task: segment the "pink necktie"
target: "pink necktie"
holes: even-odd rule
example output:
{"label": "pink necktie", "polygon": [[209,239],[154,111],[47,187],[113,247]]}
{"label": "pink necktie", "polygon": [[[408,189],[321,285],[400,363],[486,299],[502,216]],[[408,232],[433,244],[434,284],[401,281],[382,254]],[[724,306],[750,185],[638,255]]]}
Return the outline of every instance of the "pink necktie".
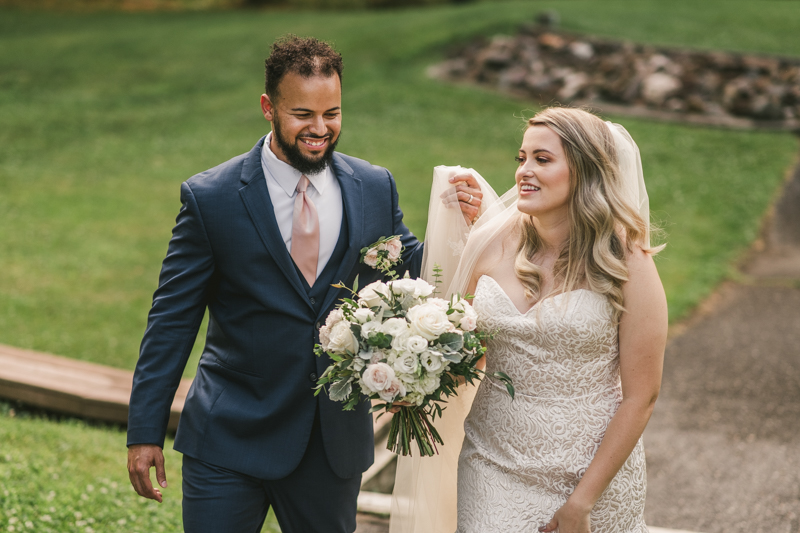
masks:
{"label": "pink necktie", "polygon": [[297,193],[294,205],[292,224],[292,233],[291,256],[310,286],[315,283],[319,251],[319,222],[316,208],[305,192],[310,182],[306,176],[302,175],[296,188]]}

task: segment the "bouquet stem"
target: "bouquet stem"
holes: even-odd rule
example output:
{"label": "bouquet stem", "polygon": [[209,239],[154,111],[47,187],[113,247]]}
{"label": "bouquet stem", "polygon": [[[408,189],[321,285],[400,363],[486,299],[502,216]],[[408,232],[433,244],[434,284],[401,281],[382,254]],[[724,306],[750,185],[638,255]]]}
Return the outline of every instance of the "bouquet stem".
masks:
{"label": "bouquet stem", "polygon": [[443,444],[442,439],[430,420],[430,415],[421,407],[401,407],[399,412],[395,413],[392,419],[388,437],[387,448],[395,453],[405,456],[411,455],[411,441],[415,439],[421,456],[432,456],[439,453],[436,444]]}

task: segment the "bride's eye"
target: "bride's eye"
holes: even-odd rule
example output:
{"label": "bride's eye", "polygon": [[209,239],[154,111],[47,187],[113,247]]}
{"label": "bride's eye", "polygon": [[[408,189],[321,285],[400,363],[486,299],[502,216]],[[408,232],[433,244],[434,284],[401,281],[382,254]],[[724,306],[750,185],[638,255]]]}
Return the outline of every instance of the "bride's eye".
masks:
{"label": "bride's eye", "polygon": [[524,162],[524,159],[522,157],[518,156],[513,159],[518,163],[520,163],[520,164]]}

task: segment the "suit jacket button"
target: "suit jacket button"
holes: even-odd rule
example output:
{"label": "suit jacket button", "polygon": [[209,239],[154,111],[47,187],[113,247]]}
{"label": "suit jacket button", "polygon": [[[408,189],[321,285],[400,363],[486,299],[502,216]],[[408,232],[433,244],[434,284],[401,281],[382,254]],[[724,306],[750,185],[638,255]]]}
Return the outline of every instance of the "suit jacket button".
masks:
{"label": "suit jacket button", "polygon": [[318,378],[316,373],[313,372],[309,374],[309,380],[315,383],[317,383],[316,382]]}
{"label": "suit jacket button", "polygon": [[312,305],[316,303],[315,300],[316,299],[312,297],[311,299],[310,297],[310,301]]}

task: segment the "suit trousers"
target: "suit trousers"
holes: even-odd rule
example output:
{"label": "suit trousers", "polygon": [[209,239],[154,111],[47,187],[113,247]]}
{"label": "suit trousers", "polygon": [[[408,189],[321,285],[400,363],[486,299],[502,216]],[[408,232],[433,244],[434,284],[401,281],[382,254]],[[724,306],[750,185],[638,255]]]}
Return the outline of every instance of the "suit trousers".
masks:
{"label": "suit trousers", "polygon": [[330,468],[323,445],[318,413],[317,411],[308,445],[300,464],[291,474],[279,480],[263,480],[212,465],[185,455],[183,459],[183,520],[185,533],[259,533],[271,505],[283,533],[353,533],[356,528],[356,508],[361,479],[361,475],[348,479],[339,478]]}

